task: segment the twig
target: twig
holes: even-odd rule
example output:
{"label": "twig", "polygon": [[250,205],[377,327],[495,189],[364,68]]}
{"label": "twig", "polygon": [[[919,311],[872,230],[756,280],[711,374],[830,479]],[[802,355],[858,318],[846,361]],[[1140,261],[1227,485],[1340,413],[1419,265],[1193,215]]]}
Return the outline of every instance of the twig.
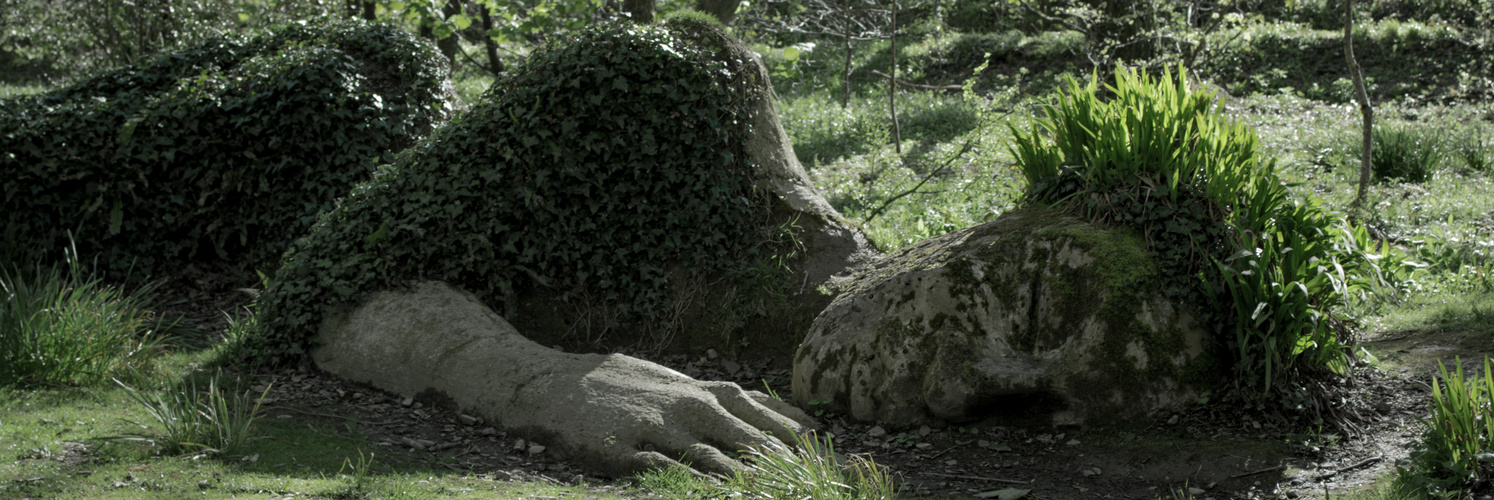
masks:
{"label": "twig", "polygon": [[348,420],[363,425],[375,426],[394,425],[396,421],[373,422],[361,420],[355,418],[327,413],[316,412],[287,407],[275,406],[265,406],[260,408],[262,412],[268,412],[272,410],[279,410],[299,413],[310,416],[315,416]]}
{"label": "twig", "polygon": [[926,458],[930,460],[936,459],[941,456],[956,448],[960,447],[962,445],[956,445],[948,448],[931,456]]}
{"label": "twig", "polygon": [[1376,463],[1382,460],[1384,456],[1374,456],[1344,467],[1319,475],[1314,478],[1315,481],[1322,481],[1348,471]]}
{"label": "twig", "polygon": [[1231,476],[1230,479],[1237,479],[1279,470],[1283,470],[1288,466],[1284,465],[1279,465],[1239,474]]}
{"label": "twig", "polygon": [[896,195],[886,200],[865,219],[862,223],[864,224],[868,223],[881,213],[894,202],[902,198],[915,193],[920,188],[935,176],[941,173],[950,167],[956,159],[960,158],[974,146],[974,140],[972,139],[965,142],[960,151],[948,158],[945,163],[938,168],[929,173],[912,188]]}
{"label": "twig", "polygon": [[1023,481],[999,478],[950,474],[936,473],[929,473],[925,473],[925,474],[938,477],[943,477],[959,479],[979,480],[1011,484],[1031,484],[1031,481]]}
{"label": "twig", "polygon": [[939,86],[920,84],[910,82],[891,77],[891,76],[878,70],[872,70],[871,72],[876,75],[883,78],[889,78],[899,85],[912,88],[926,90],[963,90],[963,86],[959,85],[947,85]]}

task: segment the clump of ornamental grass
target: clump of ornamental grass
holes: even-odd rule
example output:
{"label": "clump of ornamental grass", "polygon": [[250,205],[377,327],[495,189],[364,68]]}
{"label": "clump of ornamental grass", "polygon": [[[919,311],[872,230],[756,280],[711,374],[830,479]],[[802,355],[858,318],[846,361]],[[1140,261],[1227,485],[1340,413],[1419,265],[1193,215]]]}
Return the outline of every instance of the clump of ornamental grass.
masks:
{"label": "clump of ornamental grass", "polygon": [[1158,78],[1120,67],[1105,99],[1096,78],[1083,85],[1071,78],[1029,132],[1012,128],[1015,140],[1011,150],[1027,183],[1025,203],[1057,206],[1097,223],[1130,227],[1141,233],[1165,274],[1165,294],[1178,303],[1200,304],[1201,325],[1214,325],[1218,345],[1232,354],[1238,386],[1250,394],[1301,397],[1297,382],[1304,377],[1343,374],[1352,361],[1346,318],[1335,312],[1350,294],[1369,293],[1384,277],[1375,260],[1386,248],[1373,242],[1366,231],[1321,208],[1314,200],[1294,196],[1277,175],[1275,162],[1264,154],[1254,130],[1226,118],[1215,106],[1212,92],[1189,90],[1185,68],[1179,67],[1175,78],[1169,69]]}
{"label": "clump of ornamental grass", "polygon": [[155,360],[161,350],[162,333],[175,325],[157,318],[152,310],[150,296],[154,286],[148,285],[128,291],[106,284],[83,267],[74,248],[70,247],[65,251],[63,263],[28,268],[16,265],[0,266],[0,386],[34,386],[93,385],[116,377],[134,380],[147,377],[155,368]]}

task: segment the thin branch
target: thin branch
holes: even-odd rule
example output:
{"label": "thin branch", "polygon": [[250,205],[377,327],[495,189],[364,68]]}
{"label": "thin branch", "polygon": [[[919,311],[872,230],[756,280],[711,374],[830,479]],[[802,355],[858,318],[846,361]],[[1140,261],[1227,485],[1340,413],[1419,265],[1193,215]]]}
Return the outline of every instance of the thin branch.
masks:
{"label": "thin branch", "polygon": [[1322,481],[1348,471],[1356,469],[1376,463],[1383,460],[1383,456],[1374,456],[1323,474],[1318,475],[1313,479],[1316,481]]}
{"label": "thin branch", "polygon": [[1256,475],[1280,470],[1284,470],[1287,466],[1283,464],[1275,466],[1238,474],[1231,476],[1230,479],[1237,479]]}
{"label": "thin branch", "polygon": [[880,214],[889,206],[896,201],[902,198],[918,192],[917,190],[933,178],[949,168],[955,160],[961,157],[974,147],[974,138],[966,141],[960,150],[945,161],[945,163],[928,174],[913,187],[894,196],[886,200],[865,219],[862,223],[864,224],[868,223]]}

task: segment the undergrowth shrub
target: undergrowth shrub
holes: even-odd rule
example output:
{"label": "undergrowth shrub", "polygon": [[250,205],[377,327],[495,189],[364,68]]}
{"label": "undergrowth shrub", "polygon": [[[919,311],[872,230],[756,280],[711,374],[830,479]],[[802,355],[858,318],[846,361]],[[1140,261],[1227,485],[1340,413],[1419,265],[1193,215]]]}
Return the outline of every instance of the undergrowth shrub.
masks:
{"label": "undergrowth shrub", "polygon": [[[1353,103],[1352,84],[1343,70],[1342,10],[1333,25],[1324,30],[1289,22],[1267,23],[1248,23],[1209,34],[1210,50],[1196,66],[1202,76],[1221,85],[1235,96],[1285,93],[1337,103]],[[1467,33],[1454,27],[1410,21],[1385,20],[1357,24],[1353,34],[1356,57],[1364,72],[1368,93],[1374,103],[1411,98],[1423,101],[1480,101],[1489,98],[1487,84],[1470,84],[1469,75],[1486,75],[1486,57],[1478,46],[1467,43]]]}
{"label": "undergrowth shrub", "polygon": [[1438,169],[1442,156],[1440,141],[1429,130],[1407,126],[1380,126],[1372,132],[1373,143],[1371,151],[1371,169],[1377,181],[1384,181],[1393,179],[1413,183],[1426,183]]}
{"label": "undergrowth shrub", "polygon": [[1401,490],[1425,498],[1462,497],[1465,491],[1477,488],[1487,493],[1494,478],[1494,374],[1490,360],[1485,358],[1482,375],[1476,374],[1465,377],[1461,360],[1456,360],[1456,370],[1450,373],[1439,360],[1440,376],[1432,379],[1431,419],[1422,421],[1425,430],[1408,458],[1398,462],[1395,484]]}
{"label": "undergrowth shrub", "polygon": [[0,385],[45,386],[96,384],[115,377],[133,380],[148,377],[154,369],[162,335],[173,325],[158,320],[152,311],[151,284],[127,292],[105,284],[82,267],[75,250],[69,248],[62,264],[24,268],[17,266],[0,267]]}
{"label": "undergrowth shrub", "polygon": [[1132,227],[1142,234],[1164,274],[1165,294],[1178,303],[1200,304],[1201,325],[1211,326],[1235,360],[1236,383],[1253,394],[1291,394],[1299,377],[1343,372],[1351,361],[1346,328],[1335,311],[1347,294],[1359,293],[1383,277],[1371,256],[1378,248],[1362,227],[1352,227],[1309,200],[1295,200],[1276,174],[1274,160],[1266,159],[1253,130],[1225,118],[1213,105],[1213,93],[1189,91],[1185,70],[1180,67],[1176,80],[1169,70],[1158,79],[1120,67],[1115,84],[1104,89],[1115,97],[1103,101],[1095,78],[1084,87],[1070,77],[1067,90],[1044,108],[1046,115],[1027,133],[1012,127],[1015,143],[1011,151],[1027,181],[1026,202],[1060,206],[1094,222]]}
{"label": "undergrowth shrub", "polygon": [[751,248],[771,200],[753,183],[762,175],[745,155],[749,100],[765,81],[719,28],[684,20],[663,26],[601,25],[553,41],[499,79],[472,109],[399,157],[319,219],[306,237],[296,240],[259,304],[259,337],[251,349],[259,361],[297,361],[328,308],[350,303],[365,292],[397,288],[413,278],[447,281],[501,308],[522,292],[545,291],[563,296],[583,295],[612,305],[629,319],[663,314],[670,269],[717,270]]}
{"label": "undergrowth shrub", "polygon": [[67,245],[67,232],[89,236],[76,244],[108,269],[157,269],[195,259],[224,259],[243,264],[272,264],[289,243],[356,183],[370,178],[375,163],[412,144],[441,118],[445,67],[432,47],[397,27],[359,22],[309,25],[296,23],[252,39],[222,38],[105,73],[44,94],[0,100],[0,225],[6,232],[0,251],[21,262],[53,255]]}

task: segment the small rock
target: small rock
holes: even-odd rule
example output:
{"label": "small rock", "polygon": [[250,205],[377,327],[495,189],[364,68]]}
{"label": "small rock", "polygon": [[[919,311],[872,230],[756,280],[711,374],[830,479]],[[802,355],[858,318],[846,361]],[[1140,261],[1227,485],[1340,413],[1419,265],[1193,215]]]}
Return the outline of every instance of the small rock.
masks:
{"label": "small rock", "polygon": [[932,443],[923,442],[915,443],[915,447],[920,450],[926,450],[933,447]]}
{"label": "small rock", "polygon": [[407,397],[402,400],[400,404],[403,406],[408,407],[412,405],[414,401],[413,397]]}
{"label": "small rock", "polygon": [[546,447],[542,445],[536,444],[530,444],[527,449],[527,453],[530,455],[537,455],[545,451]]}
{"label": "small rock", "polygon": [[565,352],[564,348],[558,344],[553,346],[552,345],[552,349],[559,352]]}
{"label": "small rock", "polygon": [[1101,475],[1101,470],[1097,467],[1090,467],[1082,470],[1081,473],[1087,477]]}
{"label": "small rock", "polygon": [[1200,488],[1194,487],[1189,487],[1188,490],[1189,494],[1195,496],[1200,495],[1206,492],[1206,490]]}
{"label": "small rock", "polygon": [[728,375],[735,375],[742,368],[740,364],[728,359],[724,359],[721,361],[721,365]]}
{"label": "small rock", "polygon": [[930,427],[926,425],[919,427],[918,434],[921,437],[926,437],[933,431]]}
{"label": "small rock", "polygon": [[880,426],[875,426],[867,431],[867,436],[876,438],[886,436],[888,432]]}
{"label": "small rock", "polygon": [[485,436],[494,436],[498,434],[498,432],[495,428],[491,427],[487,427],[478,432]]}
{"label": "small rock", "polygon": [[522,439],[518,439],[513,446],[512,449],[518,451],[522,451],[526,449],[526,442]]}
{"label": "small rock", "polygon": [[719,358],[719,354],[716,350],[712,349],[708,349],[706,352],[706,358],[709,360],[715,360]]}
{"label": "small rock", "polygon": [[1179,421],[1179,416],[1177,415],[1173,415],[1167,422],[1168,425],[1176,425]]}
{"label": "small rock", "polygon": [[465,425],[470,426],[474,426],[478,425],[482,423],[482,419],[475,417],[463,414],[458,414],[458,419]]}
{"label": "small rock", "polygon": [[1033,438],[1038,441],[1045,444],[1051,444],[1054,440],[1053,436],[1049,434],[1041,434]]}
{"label": "small rock", "polygon": [[948,466],[954,466],[958,464],[958,460],[950,459],[952,460],[947,460],[943,463]]}
{"label": "small rock", "polygon": [[977,446],[981,448],[990,448],[991,443],[989,441],[985,440],[977,440]]}
{"label": "small rock", "polygon": [[1080,444],[1082,443],[1078,440],[1076,439],[1072,439],[1064,443],[1068,446],[1075,446]]}

